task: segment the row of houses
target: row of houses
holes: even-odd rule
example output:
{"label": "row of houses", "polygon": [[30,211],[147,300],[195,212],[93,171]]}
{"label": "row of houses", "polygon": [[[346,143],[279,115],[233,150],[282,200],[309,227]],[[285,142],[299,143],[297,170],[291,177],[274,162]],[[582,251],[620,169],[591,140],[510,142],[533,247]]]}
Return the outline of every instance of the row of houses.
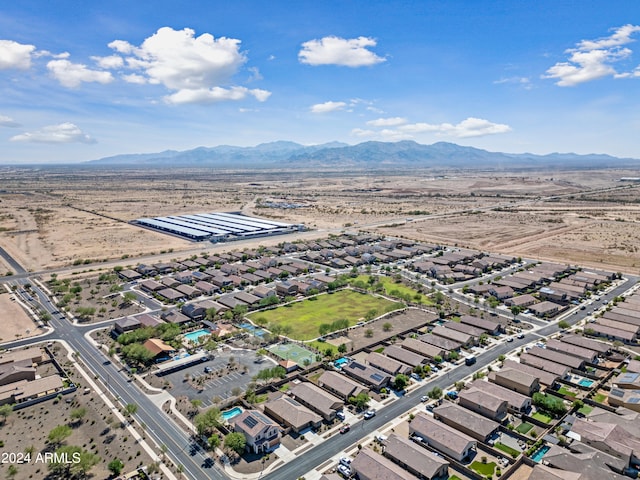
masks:
{"label": "row of houses", "polygon": [[452,283],[474,279],[479,277],[486,273],[507,267],[517,262],[517,258],[505,255],[489,254],[480,251],[467,249],[456,249],[451,251],[440,252],[435,256],[426,260],[421,260],[412,263],[407,267],[415,271],[429,276],[443,283]]}
{"label": "row of houses", "polygon": [[628,344],[633,344],[637,343],[640,332],[640,294],[634,294],[625,298],[623,302],[618,303],[610,309],[608,309],[600,316],[596,317],[595,322],[590,324],[585,330],[591,335],[607,338],[616,341],[621,341]]}

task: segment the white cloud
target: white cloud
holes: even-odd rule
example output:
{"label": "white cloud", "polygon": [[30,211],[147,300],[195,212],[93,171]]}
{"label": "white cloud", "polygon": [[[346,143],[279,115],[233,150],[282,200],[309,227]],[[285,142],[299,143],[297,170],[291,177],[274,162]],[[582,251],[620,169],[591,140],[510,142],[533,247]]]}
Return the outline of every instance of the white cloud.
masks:
{"label": "white cloud", "polygon": [[143,76],[138,74],[130,74],[126,75],[122,75],[122,79],[128,83],[137,84],[145,84],[147,83],[147,79]]}
{"label": "white cloud", "polygon": [[86,65],[73,63],[65,59],[53,60],[47,63],[47,67],[51,73],[63,86],[71,88],[77,87],[84,82],[95,82],[103,84],[109,83],[113,81],[113,77],[111,73],[107,71],[91,70]]}
{"label": "white cloud", "polygon": [[[208,104],[228,100],[241,100],[251,96],[262,102],[272,94],[268,91],[237,86],[228,86],[232,78],[247,61],[245,54],[240,51],[240,40],[225,37],[215,38],[208,32],[196,37],[193,29],[175,30],[169,27],[163,27],[151,36],[145,39],[139,47],[122,40],[111,41],[108,46],[120,54],[125,55],[124,62],[133,73],[121,76],[127,83],[162,85],[172,92],[163,99],[167,102],[175,104],[196,103]],[[256,81],[263,78],[257,68],[251,68],[249,81]]]}
{"label": "white cloud", "polygon": [[36,47],[32,45],[21,44],[10,40],[0,40],[0,70],[16,69],[21,70],[26,70],[30,68],[31,64],[31,56]]}
{"label": "white cloud", "polygon": [[357,128],[355,128],[351,130],[351,135],[359,137],[371,137],[376,135],[377,133],[376,131]]}
{"label": "white cloud", "polygon": [[577,44],[576,48],[568,49],[565,53],[569,54],[568,61],[557,63],[548,69],[542,78],[557,79],[557,86],[571,86],[609,76],[616,78],[625,78],[634,76],[632,72],[619,72],[611,65],[631,56],[632,51],[628,48],[621,47],[634,41],[631,37],[635,32],[640,32],[640,26],[629,24],[618,28],[608,37],[596,40],[583,40]]}
{"label": "white cloud", "polygon": [[150,83],[159,83],[172,90],[192,89],[197,90],[226,83],[246,61],[245,55],[239,51],[240,40],[223,37],[216,39],[210,34],[206,33],[196,37],[194,30],[188,28],[178,31],[168,27],[163,27],[137,47],[119,40],[109,43],[110,47],[121,53],[133,55],[126,60],[130,66],[141,70],[149,79]]}
{"label": "white cloud", "polygon": [[338,65],[352,67],[369,66],[386,61],[386,59],[378,56],[367,48],[370,47],[375,47],[377,43],[375,39],[366,37],[360,37],[352,39],[346,39],[333,36],[329,36],[321,39],[316,39],[308,41],[302,44],[302,48],[298,55],[299,61],[302,63],[316,66],[319,65]]}
{"label": "white cloud", "polygon": [[435,124],[421,123],[408,124],[399,126],[397,129],[407,133],[417,133],[434,132],[440,135],[462,138],[476,137],[510,132],[512,128],[507,125],[494,123],[487,120],[473,117],[469,117],[455,125],[448,123]]}
{"label": "white cloud", "polygon": [[495,84],[511,84],[518,85],[522,87],[527,90],[531,90],[532,86],[530,79],[526,77],[520,77],[514,76],[516,77],[510,77],[502,78],[493,82]]}
{"label": "white cloud", "polygon": [[10,138],[11,141],[17,142],[40,143],[62,144],[63,143],[84,143],[89,144],[97,142],[92,138],[86,134],[75,124],[66,122],[61,124],[43,127],[41,130],[33,132],[26,132]]}
{"label": "white cloud", "polygon": [[17,127],[21,126],[20,124],[16,122],[11,118],[7,116],[1,115],[0,116],[0,126],[3,127]]}
{"label": "white cloud", "polygon": [[347,104],[341,101],[340,102],[328,101],[323,103],[312,105],[310,109],[311,113],[326,113],[330,112],[344,109]]}
{"label": "white cloud", "polygon": [[367,121],[367,125],[376,127],[395,126],[401,125],[407,123],[407,119],[400,117],[392,117],[390,118],[380,118],[375,120]]}
{"label": "white cloud", "polygon": [[266,101],[272,93],[264,90],[256,89],[251,90],[245,87],[235,86],[230,88],[215,87],[208,89],[204,88],[200,89],[182,89],[170,95],[164,97],[165,102],[173,104],[186,104],[193,103],[208,104],[231,100],[241,100],[251,96],[262,102]]}
{"label": "white cloud", "polygon": [[121,68],[124,64],[123,58],[117,55],[113,55],[104,57],[93,56],[91,57],[97,64],[100,67],[104,69],[112,69]]}

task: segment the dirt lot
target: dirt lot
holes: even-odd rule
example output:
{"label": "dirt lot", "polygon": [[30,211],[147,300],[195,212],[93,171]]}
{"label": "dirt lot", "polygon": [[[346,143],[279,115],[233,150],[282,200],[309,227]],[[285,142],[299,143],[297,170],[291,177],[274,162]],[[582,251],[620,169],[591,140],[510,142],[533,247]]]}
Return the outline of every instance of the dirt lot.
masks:
{"label": "dirt lot", "polygon": [[32,336],[42,333],[37,327],[36,323],[32,319],[15,300],[13,301],[10,299],[13,295],[0,288],[0,317],[2,320],[0,323],[0,342],[7,342],[22,338],[26,338]]}
{"label": "dirt lot", "polygon": [[[0,245],[30,270],[127,257],[134,261],[142,255],[164,252],[194,252],[219,249],[208,244],[198,244],[136,227],[126,223],[139,217],[213,211],[238,211],[307,225],[322,230],[324,234],[345,228],[370,229],[386,224],[395,227],[379,229],[385,233],[405,235],[416,239],[471,246],[482,249],[638,273],[640,258],[637,223],[640,219],[639,185],[619,183],[619,177],[635,175],[632,171],[561,171],[529,173],[444,172],[412,171],[410,176],[388,171],[374,175],[360,172],[217,172],[213,176],[210,170],[130,171],[125,175],[117,171],[57,167],[44,170],[17,169],[7,174],[0,197],[0,226],[4,232]],[[303,209],[263,208],[268,200],[283,200],[304,204]],[[260,239],[251,243],[267,245],[282,242],[284,237]],[[433,216],[404,225],[407,219],[420,219],[429,214]]]}
{"label": "dirt lot", "polygon": [[[16,465],[17,469],[16,479],[25,479],[29,478],[46,479],[49,473],[46,463],[35,461],[39,452],[53,451],[46,438],[53,428],[62,425],[71,426],[71,435],[63,441],[61,445],[77,445],[100,457],[100,462],[91,469],[94,478],[98,479],[109,478],[110,473],[107,466],[115,458],[121,459],[125,466],[122,472],[129,472],[142,465],[151,465],[152,461],[141,446],[137,445],[127,429],[123,427],[113,414],[94,392],[84,395],[81,387],[74,393],[15,411],[0,426],[0,439],[4,443],[2,452],[16,452],[32,451],[32,462]],[[83,378],[70,367],[64,348],[57,345],[54,349],[56,357],[70,374],[70,379],[75,383],[83,385]],[[8,477],[9,464],[1,464],[0,475]],[[84,409],[84,415],[74,421],[71,414]]]}

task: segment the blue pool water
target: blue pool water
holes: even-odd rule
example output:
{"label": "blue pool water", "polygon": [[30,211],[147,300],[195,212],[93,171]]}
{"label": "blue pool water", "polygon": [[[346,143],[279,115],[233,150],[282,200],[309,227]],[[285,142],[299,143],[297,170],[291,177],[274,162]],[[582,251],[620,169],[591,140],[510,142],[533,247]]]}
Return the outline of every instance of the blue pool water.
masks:
{"label": "blue pool water", "polygon": [[223,412],[221,412],[221,414],[222,418],[226,421],[227,421],[236,416],[242,413],[243,409],[239,407],[235,407],[231,409]]}
{"label": "blue pool water", "polygon": [[595,382],[592,380],[583,378],[578,382],[580,386],[589,387]]}
{"label": "blue pool water", "polygon": [[550,447],[546,445],[537,450],[531,458],[532,460],[536,462],[540,462],[546,453],[549,451]]}
{"label": "blue pool water", "polygon": [[335,361],[334,360],[334,365],[336,368],[340,368],[344,365],[348,363],[349,363],[349,359],[343,357],[339,359]]}
{"label": "blue pool water", "polygon": [[207,329],[201,329],[189,333],[183,334],[186,339],[195,343],[198,343],[200,337],[211,334],[211,331]]}

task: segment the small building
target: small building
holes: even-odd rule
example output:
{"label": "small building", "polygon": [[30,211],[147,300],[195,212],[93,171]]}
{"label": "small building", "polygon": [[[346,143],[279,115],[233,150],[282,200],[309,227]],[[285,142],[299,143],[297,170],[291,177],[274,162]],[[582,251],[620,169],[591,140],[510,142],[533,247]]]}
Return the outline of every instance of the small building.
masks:
{"label": "small building", "polygon": [[527,352],[531,355],[548,360],[556,364],[565,365],[572,369],[583,370],[585,361],[579,358],[553,350],[536,346],[534,346]]}
{"label": "small building", "polygon": [[290,428],[294,432],[299,433],[308,428],[318,428],[322,422],[322,417],[288,396],[283,395],[264,404],[264,412],[271,417],[280,423]]}
{"label": "small building", "polygon": [[598,353],[598,355],[605,356],[608,354],[611,349],[611,345],[604,342],[593,339],[587,338],[580,335],[570,334],[566,334],[561,337],[561,342],[567,343],[589,349],[594,351]]}
{"label": "small building", "polygon": [[351,397],[355,397],[361,393],[368,393],[369,389],[361,384],[352,380],[345,376],[333,371],[326,371],[318,378],[318,385],[329,392],[346,401]]}
{"label": "small building", "polygon": [[471,347],[479,344],[479,339],[469,334],[464,333],[459,331],[447,328],[446,326],[439,325],[432,329],[432,334],[452,341],[457,343],[467,348]]}
{"label": "small building", "polygon": [[417,480],[417,478],[390,460],[368,448],[363,448],[358,453],[355,458],[351,463],[350,468],[357,476],[358,480]]}
{"label": "small building", "polygon": [[123,333],[137,329],[141,327],[140,321],[135,318],[131,317],[125,317],[119,319],[115,321],[113,329],[115,334],[119,335]]}
{"label": "small building", "polygon": [[448,478],[448,472],[449,462],[413,442],[402,437],[394,433],[388,437],[385,443],[384,456],[390,459],[412,474],[416,475],[418,478],[428,480],[436,480]]}
{"label": "small building", "polygon": [[158,338],[150,338],[142,345],[153,354],[155,358],[163,357],[167,356],[175,351],[175,349]]}
{"label": "small building", "polygon": [[352,361],[343,367],[342,371],[348,375],[372,389],[377,391],[388,386],[391,380],[391,376],[381,370],[360,363],[356,361]]}
{"label": "small building", "polygon": [[392,358],[376,352],[370,352],[365,359],[366,363],[390,375],[395,376],[399,374],[408,375],[412,372],[412,367]]}
{"label": "small building", "polygon": [[344,401],[336,397],[314,384],[309,382],[303,382],[294,386],[290,391],[291,395],[300,403],[319,414],[324,418],[324,420],[330,422],[335,418],[337,411],[341,410],[344,406]]}
{"label": "small building", "polygon": [[597,352],[589,349],[554,339],[547,339],[546,344],[546,348],[550,350],[564,353],[576,357],[589,363],[594,363],[597,358]]}
{"label": "small building", "polygon": [[[552,388],[559,378],[565,378],[565,377],[569,370],[567,367],[561,366],[565,373],[561,376],[557,374],[543,370],[542,368],[536,367],[508,359],[503,362],[503,368],[510,368],[530,375],[534,377],[538,378],[540,384]],[[537,360],[544,362],[541,358]],[[531,358],[537,358],[536,356]]]}
{"label": "small building", "polygon": [[392,345],[385,348],[383,352],[386,356],[397,360],[412,367],[420,366],[425,365],[429,363],[429,358],[395,345]]}
{"label": "small building", "polygon": [[519,393],[523,395],[531,396],[540,389],[539,381],[537,377],[522,372],[518,370],[503,367],[502,369],[496,372],[494,371],[490,372],[488,377],[489,381],[505,388]]}
{"label": "small building", "polygon": [[419,340],[411,338],[405,338],[401,344],[402,348],[433,360],[437,357],[443,359],[447,359],[447,352],[443,349],[431,344],[423,342]]}
{"label": "small building", "polygon": [[[489,440],[499,429],[499,423],[474,412],[455,403],[446,401],[441,405],[433,409],[433,417],[458,431],[463,433],[482,442]],[[506,414],[507,407],[505,402],[501,402],[500,410]]]}
{"label": "small building", "polygon": [[499,334],[504,331],[504,327],[498,322],[482,318],[470,316],[471,315],[464,315],[460,317],[460,322],[464,324],[468,324],[482,329],[490,335],[495,336]]}
{"label": "small building", "polygon": [[458,395],[458,401],[459,405],[479,414],[489,419],[497,422],[501,422],[507,417],[508,409],[508,405],[507,401],[483,390],[477,389],[472,387],[467,389],[460,391]]}
{"label": "small building", "polygon": [[435,419],[423,412],[419,412],[409,425],[410,434],[419,436],[435,449],[460,462],[469,457],[476,446],[476,440],[470,436]]}
{"label": "small building", "polygon": [[530,397],[501,386],[497,384],[479,379],[467,385],[468,390],[476,390],[481,391],[488,395],[496,397],[507,402],[508,410],[515,413],[525,413],[529,411],[531,407],[531,399]]}
{"label": "small building", "polygon": [[569,366],[558,364],[550,360],[535,356],[528,353],[522,353],[519,358],[521,364],[557,375],[561,379],[565,379],[570,370]]}
{"label": "small building", "polygon": [[274,421],[260,412],[255,410],[246,410],[230,420],[234,431],[241,433],[245,436],[247,449],[256,454],[268,452],[274,449],[280,445],[281,429],[279,425]]}

